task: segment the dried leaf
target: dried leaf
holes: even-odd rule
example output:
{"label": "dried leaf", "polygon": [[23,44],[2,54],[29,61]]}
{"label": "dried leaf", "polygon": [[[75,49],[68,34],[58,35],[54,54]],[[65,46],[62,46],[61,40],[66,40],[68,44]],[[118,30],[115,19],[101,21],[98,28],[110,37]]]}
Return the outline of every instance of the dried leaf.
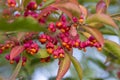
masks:
{"label": "dried leaf", "polygon": [[10,60],[12,60],[16,57],[21,53],[24,51],[24,46],[16,46],[14,47],[13,47],[10,53]]}
{"label": "dried leaf", "polygon": [[71,62],[67,54],[64,55],[66,56],[62,59],[61,59],[58,72],[57,75],[56,80],[61,80],[66,73],[70,67]]}
{"label": "dried leaf", "polygon": [[[102,14],[100,14],[96,13],[98,14],[94,14],[88,17],[86,21],[86,23],[89,23],[87,24],[92,23],[96,23],[97,22],[106,24],[111,26],[117,29],[118,29],[118,27],[111,17],[108,15],[100,13]],[[96,27],[97,27],[97,26],[96,25]]]}

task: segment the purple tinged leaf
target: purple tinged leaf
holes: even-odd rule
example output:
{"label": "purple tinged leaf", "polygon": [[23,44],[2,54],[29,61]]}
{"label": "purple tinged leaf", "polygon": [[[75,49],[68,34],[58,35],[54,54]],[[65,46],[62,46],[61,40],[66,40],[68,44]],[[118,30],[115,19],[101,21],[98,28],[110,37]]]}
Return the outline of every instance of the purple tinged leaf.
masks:
{"label": "purple tinged leaf", "polygon": [[57,75],[56,80],[61,80],[66,73],[69,69],[70,67],[71,61],[66,53],[65,56],[63,59],[61,59],[59,66],[58,72]]}
{"label": "purple tinged leaf", "polygon": [[97,3],[96,8],[96,12],[99,13],[106,13],[107,7],[105,2],[103,1],[105,0],[101,0]]}

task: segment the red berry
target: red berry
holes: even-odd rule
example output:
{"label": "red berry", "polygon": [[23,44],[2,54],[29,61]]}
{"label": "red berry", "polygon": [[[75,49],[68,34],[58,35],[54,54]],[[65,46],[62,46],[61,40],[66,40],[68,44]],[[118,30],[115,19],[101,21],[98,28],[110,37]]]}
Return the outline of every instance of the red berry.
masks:
{"label": "red berry", "polygon": [[47,35],[43,34],[42,33],[39,37],[39,41],[43,44],[47,42]]}
{"label": "red berry", "polygon": [[49,31],[54,32],[56,31],[55,24],[54,23],[50,23],[48,27]]}
{"label": "red berry", "polygon": [[16,1],[14,0],[7,0],[8,6],[11,7],[15,7],[16,5]]}
{"label": "red berry", "polygon": [[33,1],[29,2],[29,4],[27,5],[27,9],[30,10],[36,10],[37,8],[37,3]]}

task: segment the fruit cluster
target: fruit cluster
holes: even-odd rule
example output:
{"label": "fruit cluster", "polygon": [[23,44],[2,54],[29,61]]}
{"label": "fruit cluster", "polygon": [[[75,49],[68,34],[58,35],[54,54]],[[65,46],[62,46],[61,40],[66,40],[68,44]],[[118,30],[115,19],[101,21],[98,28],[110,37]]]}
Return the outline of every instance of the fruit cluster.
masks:
{"label": "fruit cluster", "polygon": [[[37,41],[36,43],[34,40],[34,38],[38,40],[41,44],[41,45],[45,45],[45,48],[47,52],[50,56],[46,58],[41,58],[41,62],[48,62],[52,56],[54,59],[59,58],[64,58],[65,54],[66,51],[70,51],[74,48],[77,48],[81,50],[86,50],[86,47],[96,47],[100,52],[101,48],[101,44],[91,35],[87,40],[83,41],[80,40],[80,37],[78,33],[79,26],[84,23],[84,19],[82,15],[80,18],[80,19],[73,17],[73,21],[71,23],[66,17],[66,15],[62,14],[57,22],[50,22],[48,26],[47,25],[48,32],[45,32],[41,34],[34,32],[30,32],[26,33],[26,34],[22,40],[23,41],[9,41],[2,45],[0,45],[0,53],[1,53],[6,49],[10,48],[11,50],[16,46],[20,46],[22,45],[24,49],[21,52],[21,53],[25,51],[27,53],[32,55],[36,55],[39,50],[40,52],[40,48],[42,48],[44,47],[40,47],[40,46]],[[52,13],[50,12],[45,13],[42,17],[39,18],[40,10],[38,11],[37,9],[42,6],[40,5],[36,5],[38,4],[34,1],[30,1],[26,7],[24,12],[23,15],[21,14],[16,14],[15,16],[25,16],[23,17],[31,16],[37,20],[38,20],[39,23],[42,24],[46,23],[46,17],[47,17]],[[8,61],[9,59],[11,64],[12,63],[15,61],[17,64],[21,58],[22,60],[23,66],[27,60],[27,57],[21,57],[20,54],[16,57],[15,57],[11,60],[10,58],[10,54],[5,56]],[[16,1],[14,0],[7,0],[7,3],[9,7],[15,7],[16,5]],[[3,14],[7,15],[7,16],[11,14],[7,11],[6,10]]]}

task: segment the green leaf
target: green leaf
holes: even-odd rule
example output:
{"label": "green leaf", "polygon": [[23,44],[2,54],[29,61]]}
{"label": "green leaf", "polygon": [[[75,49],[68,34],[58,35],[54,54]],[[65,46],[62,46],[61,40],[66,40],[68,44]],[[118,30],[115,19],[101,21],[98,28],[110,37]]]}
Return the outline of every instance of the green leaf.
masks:
{"label": "green leaf", "polygon": [[68,56],[66,53],[64,58],[60,60],[59,69],[57,75],[56,80],[61,80],[66,73],[70,67],[71,61]]}
{"label": "green leaf", "polygon": [[120,58],[120,45],[115,42],[114,42],[110,40],[107,40],[106,38],[104,45],[103,49],[104,49],[108,52],[117,57]]}
{"label": "green leaf", "polygon": [[47,53],[46,49],[40,49],[36,55],[35,56],[35,57],[40,58],[45,58],[50,56],[51,55]]}
{"label": "green leaf", "polygon": [[36,2],[38,5],[44,0],[36,0]]}
{"label": "green leaf", "polygon": [[[103,49],[101,53],[108,57],[110,57],[114,58],[114,54],[113,56],[110,52],[106,51],[103,47]],[[116,58],[116,57],[115,56],[115,58]]]}
{"label": "green leaf", "polygon": [[102,34],[112,35],[116,35],[116,33],[111,30],[104,27],[104,28],[99,29]]}
{"label": "green leaf", "polygon": [[83,74],[82,68],[79,62],[76,58],[71,55],[69,55],[69,57],[73,64],[77,72],[80,79],[81,80],[82,80]]}
{"label": "green leaf", "polygon": [[88,60],[93,62],[99,66],[101,68],[105,70],[106,68],[105,64],[101,61],[98,59],[92,58],[88,58]]}
{"label": "green leaf", "polygon": [[84,29],[95,37],[98,42],[102,45],[104,44],[104,38],[102,34],[98,29],[88,26],[83,26],[82,28]]}
{"label": "green leaf", "polygon": [[22,65],[22,60],[20,60],[15,69],[12,75],[10,76],[9,80],[16,80],[17,75],[18,75]]}
{"label": "green leaf", "polygon": [[101,23],[99,22],[95,22],[93,23],[89,23],[90,26],[98,29],[103,27],[105,26]]}
{"label": "green leaf", "polygon": [[[43,25],[40,25],[37,20],[34,19],[34,18],[31,17],[26,17],[26,18],[22,17],[16,19],[16,18],[14,22],[10,23],[7,22],[5,19],[0,19],[0,31],[39,31],[40,32],[40,31],[43,31],[43,32],[47,30],[47,28],[46,27],[43,27]],[[44,26],[45,26],[45,25]]]}
{"label": "green leaf", "polygon": [[31,60],[30,65],[31,66],[35,66],[39,64],[40,64],[40,58],[35,58]]}
{"label": "green leaf", "polygon": [[55,2],[55,0],[47,0],[41,8],[42,9]]}
{"label": "green leaf", "polygon": [[26,7],[27,5],[30,1],[31,0],[23,0],[24,2],[23,1],[23,6]]}
{"label": "green leaf", "polygon": [[[86,23],[90,24],[89,23],[91,24],[92,23],[97,23],[97,22],[106,24],[111,26],[117,29],[118,29],[118,27],[111,17],[108,15],[104,14],[100,13],[102,14],[94,14],[88,17],[86,21]],[[97,27],[97,26],[96,25],[96,27]]]}

